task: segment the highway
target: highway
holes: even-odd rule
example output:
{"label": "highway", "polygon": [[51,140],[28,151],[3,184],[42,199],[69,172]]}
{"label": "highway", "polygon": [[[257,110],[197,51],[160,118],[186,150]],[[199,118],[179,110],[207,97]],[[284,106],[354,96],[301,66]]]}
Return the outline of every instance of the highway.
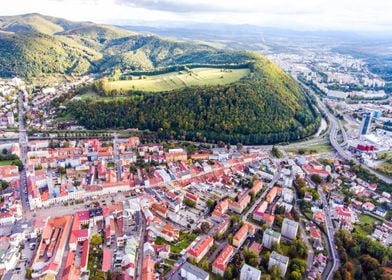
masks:
{"label": "highway", "polygon": [[[345,150],[342,146],[346,146],[348,142],[347,141],[347,134],[340,122],[326,107],[324,103],[320,101],[319,97],[315,93],[314,95],[318,103],[318,107],[326,114],[330,124],[329,131],[329,140],[331,144],[338,154],[339,156],[348,161],[352,161],[357,164],[361,164],[351,153]],[[392,178],[384,175],[372,169],[367,166],[362,164],[361,166],[371,172],[381,180],[389,184],[392,184]],[[337,135],[340,130],[343,138],[343,143],[339,144],[337,141]],[[313,92],[309,87],[308,89]]]}

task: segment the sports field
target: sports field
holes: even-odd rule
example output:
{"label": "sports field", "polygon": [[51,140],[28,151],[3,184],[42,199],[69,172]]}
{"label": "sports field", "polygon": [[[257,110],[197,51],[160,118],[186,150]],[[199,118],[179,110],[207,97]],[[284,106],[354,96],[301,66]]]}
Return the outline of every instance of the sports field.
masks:
{"label": "sports field", "polygon": [[109,82],[109,90],[122,90],[126,91],[131,90],[137,90],[157,92],[160,91],[167,91],[189,86],[218,85],[229,84],[237,81],[250,74],[250,69],[232,69],[202,68],[196,68],[188,71],[173,72],[150,76],[133,76],[131,80],[122,80]]}

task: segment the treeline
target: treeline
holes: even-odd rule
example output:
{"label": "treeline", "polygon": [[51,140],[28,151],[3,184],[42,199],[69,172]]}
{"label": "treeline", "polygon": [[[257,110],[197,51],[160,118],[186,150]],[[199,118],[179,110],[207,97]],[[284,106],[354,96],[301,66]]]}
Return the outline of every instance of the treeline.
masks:
{"label": "treeline", "polygon": [[301,91],[295,81],[276,66],[264,59],[258,59],[251,67],[254,74],[239,82],[225,86],[190,87],[166,92],[154,93],[136,92],[131,96],[126,98],[109,100],[95,100],[73,101],[68,104],[68,110],[82,125],[89,129],[122,128],[135,128],[157,132],[159,137],[163,139],[177,139],[197,141],[223,141],[227,143],[260,144],[267,144],[297,140],[311,135],[317,131],[320,123],[320,118],[311,98]]}
{"label": "treeline", "polygon": [[357,234],[351,234],[349,231],[341,230],[335,233],[336,243],[342,264],[334,276],[334,280],[347,279],[364,279],[374,280],[379,279],[384,280],[391,279],[392,275],[385,270],[385,267],[391,264],[392,250],[390,247],[385,247],[380,243],[368,237]]}
{"label": "treeline", "polygon": [[248,63],[232,64],[226,63],[228,64],[205,64],[193,63],[185,65],[177,65],[165,67],[159,67],[153,70],[149,71],[131,71],[124,74],[123,73],[123,77],[126,79],[127,75],[134,76],[142,76],[140,75],[149,76],[163,74],[174,72],[182,71],[190,69],[201,68],[211,68],[234,69],[240,69],[249,68],[250,64],[250,62]]}

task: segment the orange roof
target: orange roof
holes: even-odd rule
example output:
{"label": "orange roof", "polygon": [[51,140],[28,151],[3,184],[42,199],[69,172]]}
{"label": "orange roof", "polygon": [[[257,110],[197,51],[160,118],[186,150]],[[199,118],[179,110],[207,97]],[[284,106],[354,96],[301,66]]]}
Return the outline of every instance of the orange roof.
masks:
{"label": "orange roof", "polygon": [[239,241],[243,239],[248,233],[248,224],[244,224],[236,233],[233,238],[233,240],[235,240]]}
{"label": "orange roof", "polygon": [[111,249],[107,248],[104,248],[103,251],[102,272],[106,272],[111,270],[112,260],[112,253]]}
{"label": "orange roof", "polygon": [[230,258],[234,252],[234,247],[230,245],[226,245],[226,246],[221,252],[219,255],[214,261],[212,265],[222,271],[225,271],[227,267],[227,264]]}
{"label": "orange roof", "polygon": [[152,210],[159,212],[163,213],[161,214],[166,214],[168,210],[164,205],[156,203],[153,203],[152,206]]}
{"label": "orange roof", "polygon": [[214,240],[211,236],[207,236],[199,242],[194,247],[189,249],[188,252],[191,255],[195,257],[197,257],[204,252],[206,248],[212,245]]}
{"label": "orange roof", "polygon": [[142,275],[141,279],[144,280],[155,280],[155,263],[151,256],[149,255],[148,255],[144,258],[142,268]]}

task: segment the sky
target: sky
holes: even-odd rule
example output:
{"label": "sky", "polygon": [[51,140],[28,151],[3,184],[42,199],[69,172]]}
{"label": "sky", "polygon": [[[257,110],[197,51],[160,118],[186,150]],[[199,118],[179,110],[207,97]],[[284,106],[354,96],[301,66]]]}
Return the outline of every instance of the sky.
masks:
{"label": "sky", "polygon": [[246,24],[302,30],[327,30],[392,32],[392,0],[238,0],[106,0],[0,0],[0,15],[12,15],[36,12],[49,15],[80,21],[92,21],[100,23],[120,24],[136,24],[166,22],[170,21],[181,22],[191,22],[241,24]]}

